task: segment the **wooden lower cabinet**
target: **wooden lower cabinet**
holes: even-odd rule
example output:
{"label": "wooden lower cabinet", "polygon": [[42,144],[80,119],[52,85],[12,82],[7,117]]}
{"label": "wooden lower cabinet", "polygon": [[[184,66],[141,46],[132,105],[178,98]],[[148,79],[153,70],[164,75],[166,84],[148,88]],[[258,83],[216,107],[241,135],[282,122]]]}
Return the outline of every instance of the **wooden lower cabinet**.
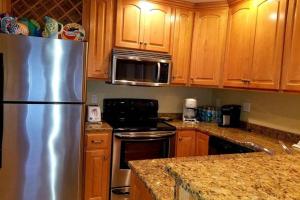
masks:
{"label": "wooden lower cabinet", "polygon": [[109,194],[109,186],[110,164],[110,155],[111,133],[102,133],[90,133],[86,135],[85,140],[85,163],[84,170],[85,168],[84,177],[84,200],[108,200]]}
{"label": "wooden lower cabinet", "polygon": [[130,200],[151,200],[153,199],[152,196],[149,191],[146,187],[145,185],[134,172],[131,172],[131,187],[130,196]]}
{"label": "wooden lower cabinet", "polygon": [[208,155],[209,137],[208,135],[195,130],[181,130],[183,131],[178,131],[176,135],[176,157],[201,156],[203,156]]}
{"label": "wooden lower cabinet", "polygon": [[178,131],[176,135],[176,157],[181,157],[194,156],[195,154],[195,147],[196,131],[194,130],[181,130],[183,131]]}
{"label": "wooden lower cabinet", "polygon": [[195,155],[198,156],[203,156],[208,155],[209,143],[209,136],[206,134],[199,132],[197,132],[196,135],[196,146]]}

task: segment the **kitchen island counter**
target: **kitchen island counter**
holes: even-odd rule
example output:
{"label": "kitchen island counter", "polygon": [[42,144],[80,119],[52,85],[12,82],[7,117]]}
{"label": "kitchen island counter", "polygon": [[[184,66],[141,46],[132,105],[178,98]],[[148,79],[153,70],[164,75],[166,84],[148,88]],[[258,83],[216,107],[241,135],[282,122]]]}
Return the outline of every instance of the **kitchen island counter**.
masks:
{"label": "kitchen island counter", "polygon": [[175,179],[170,175],[171,166],[178,166],[184,163],[190,163],[208,161],[224,160],[234,158],[249,157],[256,158],[254,157],[270,156],[264,153],[249,153],[247,154],[224,155],[208,156],[185,157],[179,158],[172,158],[162,159],[146,160],[130,161],[129,163],[130,167],[133,171],[142,181],[152,196],[156,200],[174,200],[175,194],[175,181],[178,177]]}
{"label": "kitchen island counter", "polygon": [[193,199],[198,200],[218,199],[222,200],[245,199],[277,200],[294,199],[300,199],[300,155],[286,155],[282,154],[280,155],[270,156],[246,157],[248,156],[225,159],[195,160],[190,162],[172,163],[167,164],[166,168],[168,172],[174,179],[178,188],[182,187],[182,191]]}
{"label": "kitchen island counter", "polygon": [[[158,159],[152,160],[134,161],[130,161],[130,166],[134,173],[142,180],[154,199],[161,200],[173,200],[175,195],[175,180],[179,183],[184,183],[189,186],[189,181],[184,182],[186,177],[181,177],[181,175],[192,173],[193,169],[188,167],[198,163],[206,162],[207,164],[225,160],[231,160],[226,162],[227,164],[220,167],[221,171],[224,167],[226,168],[234,170],[234,166],[230,163],[239,165],[239,159],[246,159],[247,161],[241,163],[241,165],[247,165],[247,163],[255,162],[256,158],[262,157],[262,159],[266,162],[270,161],[268,159],[274,157],[262,152],[258,152],[256,153],[239,154],[210,156],[204,156],[181,158]],[[292,162],[292,159],[284,152],[277,139],[272,138],[256,133],[233,128],[219,128],[216,124],[200,123],[193,125],[184,123],[181,121],[175,121],[170,123],[178,129],[176,130],[183,130],[190,129],[200,131],[209,135],[217,136],[241,145],[249,147],[252,143],[257,145],[259,148],[263,147],[273,151],[276,158],[282,156],[287,156],[287,162]],[[197,179],[201,177],[201,171],[196,171],[199,176],[193,176]],[[267,168],[261,167],[262,170],[268,170]],[[286,143],[289,147],[292,143]],[[291,175],[289,171],[286,175]],[[278,161],[274,161],[273,163],[278,163]],[[299,175],[300,171],[297,172]]]}

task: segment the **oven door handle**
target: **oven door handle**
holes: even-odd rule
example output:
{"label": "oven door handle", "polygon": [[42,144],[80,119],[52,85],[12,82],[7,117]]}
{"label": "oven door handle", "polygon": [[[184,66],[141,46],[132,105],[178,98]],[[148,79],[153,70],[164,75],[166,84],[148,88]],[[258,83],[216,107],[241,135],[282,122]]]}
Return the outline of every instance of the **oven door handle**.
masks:
{"label": "oven door handle", "polygon": [[175,132],[125,132],[121,133],[114,133],[115,136],[122,139],[126,139],[141,138],[159,138],[172,136],[176,134]]}

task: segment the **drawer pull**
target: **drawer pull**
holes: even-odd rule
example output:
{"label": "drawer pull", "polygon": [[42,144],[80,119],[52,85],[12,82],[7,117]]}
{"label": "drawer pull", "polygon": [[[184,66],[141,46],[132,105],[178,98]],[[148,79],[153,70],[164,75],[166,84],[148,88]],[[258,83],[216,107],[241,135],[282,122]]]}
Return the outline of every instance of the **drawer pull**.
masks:
{"label": "drawer pull", "polygon": [[102,144],[103,142],[103,140],[92,140],[91,142],[94,144]]}

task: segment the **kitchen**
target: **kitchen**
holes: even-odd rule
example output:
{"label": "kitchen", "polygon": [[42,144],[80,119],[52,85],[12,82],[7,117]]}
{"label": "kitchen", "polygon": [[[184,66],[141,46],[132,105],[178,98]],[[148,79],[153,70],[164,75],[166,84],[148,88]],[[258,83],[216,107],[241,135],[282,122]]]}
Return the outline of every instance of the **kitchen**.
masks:
{"label": "kitchen", "polygon": [[[299,94],[300,86],[299,48],[300,12],[298,1],[274,0],[183,1],[179,0],[81,0],[72,1],[0,0],[0,13],[8,13],[12,16],[31,18],[42,24],[46,15],[58,20],[54,25],[75,23],[84,25],[71,27],[68,31],[79,30],[79,38],[85,35],[86,43],[57,39],[41,39],[37,37],[0,33],[1,73],[1,115],[0,199],[8,200],[47,199],[236,199],[300,199],[299,158],[297,147],[291,147],[300,140]],[[189,117],[203,122],[182,122],[187,98],[197,99],[197,104],[188,110],[194,111],[205,106],[221,110],[222,105],[240,105],[240,127],[223,127],[218,125],[216,119],[209,122],[198,116]],[[67,30],[50,32],[50,27],[47,33],[64,38],[69,37]],[[29,44],[33,46],[28,62],[20,63],[27,55]],[[93,114],[92,107],[97,109],[96,119],[88,119]],[[56,59],[43,60],[41,52]],[[22,69],[12,69],[22,65]],[[22,44],[22,38],[28,42]]]}

